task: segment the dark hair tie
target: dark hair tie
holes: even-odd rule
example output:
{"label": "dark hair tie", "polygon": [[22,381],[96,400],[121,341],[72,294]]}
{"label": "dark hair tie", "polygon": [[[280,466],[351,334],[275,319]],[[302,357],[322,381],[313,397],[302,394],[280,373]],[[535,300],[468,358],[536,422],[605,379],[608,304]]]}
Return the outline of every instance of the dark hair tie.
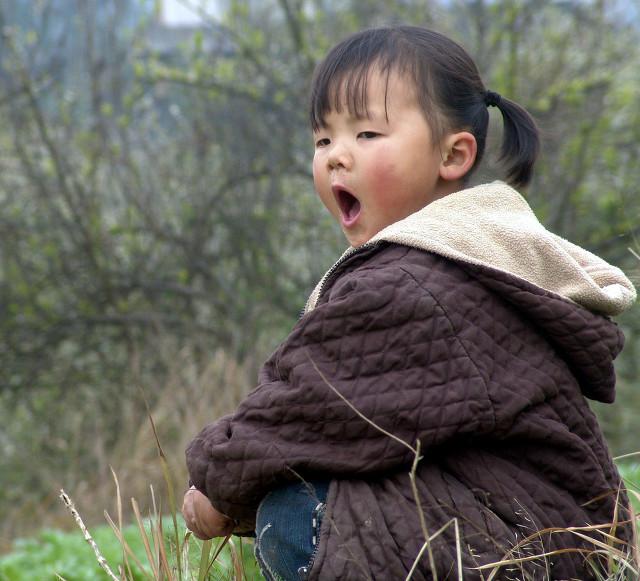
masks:
{"label": "dark hair tie", "polygon": [[495,106],[499,108],[502,98],[500,94],[492,91],[486,91],[484,98],[484,101],[487,107]]}

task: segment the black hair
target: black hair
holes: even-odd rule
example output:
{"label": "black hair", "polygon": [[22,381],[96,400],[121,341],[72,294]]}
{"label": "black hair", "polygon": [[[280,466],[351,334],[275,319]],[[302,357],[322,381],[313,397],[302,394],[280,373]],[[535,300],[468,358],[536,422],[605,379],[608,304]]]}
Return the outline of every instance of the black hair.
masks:
{"label": "black hair", "polygon": [[314,132],[323,127],[326,115],[333,110],[340,112],[343,103],[354,116],[367,116],[367,78],[373,67],[386,79],[387,89],[391,72],[407,76],[414,83],[419,104],[436,139],[442,138],[446,131],[466,130],[473,134],[477,143],[477,153],[474,165],[466,177],[478,166],[484,154],[489,120],[488,105],[495,105],[501,111],[503,119],[503,138],[500,160],[505,165],[507,181],[514,186],[526,186],[530,180],[539,149],[539,133],[533,118],[524,108],[512,101],[486,90],[475,63],[463,47],[442,34],[420,27],[403,25],[365,30],[352,35],[336,45],[316,67],[311,87],[310,120]]}

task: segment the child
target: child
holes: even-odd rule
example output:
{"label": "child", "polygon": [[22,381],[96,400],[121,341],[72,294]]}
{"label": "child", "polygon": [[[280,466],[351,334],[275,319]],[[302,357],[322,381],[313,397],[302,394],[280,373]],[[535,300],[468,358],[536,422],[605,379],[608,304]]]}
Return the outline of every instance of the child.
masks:
{"label": "child", "polygon": [[[262,368],[258,386],[233,413],[206,427],[190,444],[186,457],[193,487],[185,496],[183,510],[188,526],[201,538],[256,531],[256,555],[267,579],[406,579],[482,579],[492,574],[481,566],[507,559],[494,575],[496,579],[592,579],[607,563],[589,537],[627,555],[633,533],[619,476],[586,398],[612,403],[614,396],[613,360],[622,348],[623,334],[609,318],[632,305],[636,291],[620,270],[544,229],[521,196],[503,181],[466,189],[467,180],[484,155],[490,105],[500,109],[504,124],[502,155],[510,185],[526,186],[538,151],[538,132],[528,112],[485,87],[472,60],[459,45],[434,31],[402,26],[363,31],[338,44],[316,70],[311,95],[311,122],[315,140],[314,181],[319,197],[341,226],[351,246],[317,286],[295,328]],[[420,458],[410,479],[419,442]]]}

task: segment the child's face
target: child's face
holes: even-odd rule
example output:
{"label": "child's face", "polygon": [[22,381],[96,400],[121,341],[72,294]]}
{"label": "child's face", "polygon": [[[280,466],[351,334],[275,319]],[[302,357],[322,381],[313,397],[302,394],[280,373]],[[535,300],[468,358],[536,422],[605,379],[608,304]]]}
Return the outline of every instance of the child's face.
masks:
{"label": "child's face", "polygon": [[373,71],[368,79],[367,104],[369,118],[355,118],[344,103],[341,112],[331,111],[325,118],[326,126],[314,133],[315,147],[313,170],[315,188],[324,204],[341,226],[350,244],[355,247],[368,241],[383,228],[417,211],[442,195],[440,191],[440,167],[442,160],[438,145],[433,143],[430,128],[417,101],[412,84],[395,74],[390,76],[387,97],[387,116],[385,116],[385,78]]}

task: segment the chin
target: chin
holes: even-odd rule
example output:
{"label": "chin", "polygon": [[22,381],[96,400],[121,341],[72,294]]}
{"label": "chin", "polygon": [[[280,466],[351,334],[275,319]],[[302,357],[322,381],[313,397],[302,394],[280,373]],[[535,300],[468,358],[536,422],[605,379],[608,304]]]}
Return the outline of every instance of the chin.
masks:
{"label": "chin", "polygon": [[363,238],[354,238],[356,239],[347,238],[347,239],[349,243],[352,247],[356,248],[365,244],[369,241],[371,237],[365,237]]}

